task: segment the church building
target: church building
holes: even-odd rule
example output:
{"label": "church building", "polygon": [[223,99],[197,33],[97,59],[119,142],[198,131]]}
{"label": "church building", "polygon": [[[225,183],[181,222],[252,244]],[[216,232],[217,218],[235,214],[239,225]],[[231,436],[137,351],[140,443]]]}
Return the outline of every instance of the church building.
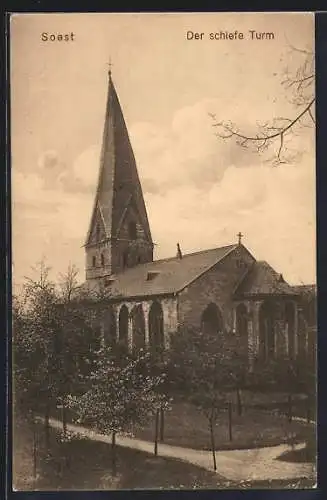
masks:
{"label": "church building", "polygon": [[120,104],[110,70],[104,128],[98,181],[90,224],[85,243],[86,263],[86,284],[89,290],[105,290],[108,299],[103,316],[102,331],[105,342],[121,342],[130,348],[148,346],[169,348],[170,336],[176,334],[179,325],[191,326],[202,331],[235,333],[243,339],[248,347],[249,358],[258,357],[264,360],[281,355],[293,357],[305,346],[298,329],[299,309],[298,291],[284,280],[283,276],[264,261],[258,261],[242,243],[242,233],[237,234],[237,241],[227,245],[184,255],[178,243],[176,256],[159,260],[153,260],[153,242],[135,159]]}

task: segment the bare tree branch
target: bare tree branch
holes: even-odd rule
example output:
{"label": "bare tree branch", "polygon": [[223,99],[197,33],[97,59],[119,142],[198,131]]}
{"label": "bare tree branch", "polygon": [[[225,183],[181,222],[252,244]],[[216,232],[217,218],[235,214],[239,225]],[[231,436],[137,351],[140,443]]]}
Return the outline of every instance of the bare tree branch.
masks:
{"label": "bare tree branch", "polygon": [[[300,54],[304,54],[305,58],[294,73],[290,74],[287,67],[281,85],[287,90],[292,90],[292,98],[288,101],[298,109],[293,118],[279,116],[272,119],[270,123],[267,121],[261,124],[257,123],[258,132],[255,134],[248,134],[239,130],[235,124],[229,121],[217,121],[215,113],[209,113],[216,131],[215,136],[225,140],[234,138],[237,145],[247,149],[250,146],[254,147],[255,151],[261,153],[267,151],[277,140],[278,146],[275,150],[273,163],[285,163],[287,159],[290,162],[289,150],[288,157],[285,156],[287,146],[290,141],[285,141],[286,136],[298,134],[301,128],[307,128],[312,127],[312,123],[315,123],[314,112],[314,105],[315,101],[314,90],[315,73],[314,66],[314,55],[312,51],[295,47],[288,43],[292,51]],[[310,122],[305,118],[309,118]]]}

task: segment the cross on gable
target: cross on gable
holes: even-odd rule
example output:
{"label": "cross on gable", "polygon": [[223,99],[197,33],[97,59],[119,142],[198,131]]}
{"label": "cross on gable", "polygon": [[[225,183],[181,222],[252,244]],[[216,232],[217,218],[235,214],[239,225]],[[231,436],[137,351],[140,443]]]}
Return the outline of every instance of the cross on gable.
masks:
{"label": "cross on gable", "polygon": [[237,234],[238,238],[238,244],[240,245],[241,244],[241,240],[244,235],[240,232]]}

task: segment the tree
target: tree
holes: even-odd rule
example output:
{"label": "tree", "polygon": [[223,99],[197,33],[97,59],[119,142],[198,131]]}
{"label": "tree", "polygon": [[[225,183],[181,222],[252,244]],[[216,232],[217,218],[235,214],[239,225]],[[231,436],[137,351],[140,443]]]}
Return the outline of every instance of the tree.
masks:
{"label": "tree", "polygon": [[219,414],[229,403],[229,394],[235,383],[235,369],[237,361],[237,354],[234,348],[235,343],[232,332],[223,332],[203,333],[189,327],[180,327],[176,334],[172,336],[169,366],[168,371],[171,383],[171,391],[182,394],[190,403],[194,405],[207,417],[210,434],[214,470],[216,470],[215,439],[214,430]]}
{"label": "tree", "polygon": [[289,101],[294,106],[294,112],[291,117],[277,116],[272,119],[268,119],[265,123],[257,123],[257,130],[253,135],[239,129],[237,125],[229,121],[217,119],[216,115],[210,113],[216,133],[217,137],[224,140],[228,139],[235,140],[238,145],[244,148],[250,148],[259,153],[263,153],[269,149],[273,150],[273,156],[268,159],[276,165],[289,162],[294,158],[287,147],[286,139],[297,133],[302,128],[315,124],[315,111],[314,107],[315,103],[314,86],[315,80],[314,55],[311,50],[297,48],[290,45],[291,51],[291,55],[294,59],[298,55],[301,59],[295,73],[290,72],[288,68],[285,70],[281,85],[290,96]]}
{"label": "tree", "polygon": [[126,355],[124,359],[118,359],[114,352],[108,347],[102,347],[97,353],[97,361],[95,370],[88,376],[89,386],[87,391],[79,397],[75,396],[70,397],[70,406],[78,413],[78,421],[92,427],[104,434],[112,433],[112,466],[113,474],[116,474],[116,433],[128,433],[132,424],[143,424],[153,416],[162,403],[162,399],[156,390],[163,381],[162,376],[151,376],[147,363],[150,355],[139,351],[138,356]]}
{"label": "tree", "polygon": [[14,300],[15,306],[13,312],[13,341],[14,397],[17,409],[23,409],[24,413],[29,413],[34,417],[37,412],[43,412],[45,419],[46,444],[49,440],[49,429],[50,403],[57,397],[59,380],[55,343],[58,326],[57,298],[54,284],[49,277],[50,268],[42,261],[35,266],[34,271],[36,275],[34,279],[26,277],[22,296]]}

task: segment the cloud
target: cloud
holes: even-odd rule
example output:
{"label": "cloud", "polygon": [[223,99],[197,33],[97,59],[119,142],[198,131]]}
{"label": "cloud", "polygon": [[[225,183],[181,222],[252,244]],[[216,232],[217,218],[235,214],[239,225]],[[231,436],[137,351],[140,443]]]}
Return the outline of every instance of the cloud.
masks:
{"label": "cloud", "polygon": [[[160,258],[175,254],[177,240],[181,244],[183,252],[189,252],[236,242],[236,233],[241,230],[245,235],[244,241],[257,258],[267,260],[291,281],[313,281],[315,272],[314,251],[315,230],[314,195],[314,167],[312,155],[304,153],[297,165],[284,165],[274,168],[263,162],[261,156],[224,141],[220,141],[215,137],[208,112],[220,107],[219,100],[205,99],[177,111],[167,125],[158,126],[145,122],[134,123],[129,130],[136,158],[154,239],[156,257]],[[15,258],[18,270],[23,268],[28,258],[32,263],[46,253],[56,269],[61,272],[68,261],[75,262],[82,270],[84,265],[84,253],[81,247],[88,229],[99,168],[100,144],[89,146],[77,156],[69,169],[56,151],[45,151],[39,158],[37,171],[27,175],[14,171],[13,182],[13,202],[17,209],[14,215]],[[312,138],[308,135],[301,138],[305,150],[312,150]],[[251,121],[244,118],[245,130]],[[295,148],[301,140],[295,136]],[[20,248],[29,249],[23,255]]]}

